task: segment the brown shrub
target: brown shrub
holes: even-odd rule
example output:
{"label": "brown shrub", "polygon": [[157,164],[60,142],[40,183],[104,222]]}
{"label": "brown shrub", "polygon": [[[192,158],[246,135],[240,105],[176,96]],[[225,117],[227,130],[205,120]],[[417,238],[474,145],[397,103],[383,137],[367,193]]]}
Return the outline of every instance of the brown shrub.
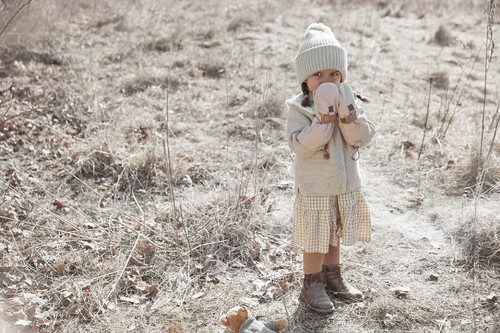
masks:
{"label": "brown shrub", "polygon": [[227,31],[236,31],[242,27],[245,26],[250,26],[253,24],[253,20],[248,18],[245,18],[241,16],[235,18],[228,24]]}
{"label": "brown shrub", "polygon": [[475,223],[476,226],[474,231],[474,221],[472,217],[471,219],[462,225],[460,227],[455,234],[457,242],[461,245],[464,254],[467,260],[467,262],[471,264],[478,260],[477,264],[484,265],[488,265],[492,264],[496,265],[500,265],[500,224],[495,220],[485,221],[483,217]]}
{"label": "brown shrub", "polygon": [[[129,96],[135,94],[135,93],[144,91],[148,88],[152,86],[160,86],[166,88],[169,83],[169,78],[165,77],[161,78],[144,75],[145,76],[140,76],[133,79],[129,81],[125,84],[121,90],[124,93]],[[174,90],[178,88],[180,82],[171,79],[170,85],[170,89]]]}
{"label": "brown shrub", "polygon": [[447,72],[443,71],[439,71],[432,73],[429,79],[432,80],[434,87],[438,88],[439,89],[447,89],[449,84],[449,77]]}
{"label": "brown shrub", "polygon": [[175,39],[167,38],[161,38],[157,40],[156,40],[145,45],[145,49],[150,51],[167,52],[172,52],[181,50],[183,46],[182,45],[182,40],[179,38]]}
{"label": "brown shrub", "polygon": [[225,73],[225,65],[221,62],[217,61],[213,60],[215,61],[207,61],[202,63],[198,65],[198,67],[202,72],[203,76],[206,76],[210,78],[220,78],[223,73]]}
{"label": "brown shrub", "polygon": [[[73,155],[73,161],[76,176],[88,179],[101,179],[105,178],[114,183],[114,187],[116,191],[132,192],[138,189],[149,189],[155,187],[165,187],[168,183],[167,174],[165,171],[165,163],[162,157],[147,149],[141,153],[131,154],[124,150],[117,147],[110,148],[109,143],[103,142],[99,142],[96,140],[76,149]],[[174,186],[182,184],[184,175],[182,171],[186,168],[177,168],[172,176],[172,182]]]}
{"label": "brown shrub", "polygon": [[438,45],[443,46],[448,46],[452,44],[453,38],[446,28],[445,27],[441,25],[436,32],[434,36],[434,40]]}
{"label": "brown shrub", "polygon": [[[463,191],[465,188],[466,193],[471,194],[476,186],[478,180],[479,164],[479,156],[476,151],[473,156],[467,160],[467,163],[459,167],[456,177],[456,187],[459,191]],[[489,166],[486,166],[483,177],[482,194],[498,192],[498,184],[500,184],[500,168],[495,161],[490,161]],[[481,167],[485,162],[484,156],[481,162]]]}

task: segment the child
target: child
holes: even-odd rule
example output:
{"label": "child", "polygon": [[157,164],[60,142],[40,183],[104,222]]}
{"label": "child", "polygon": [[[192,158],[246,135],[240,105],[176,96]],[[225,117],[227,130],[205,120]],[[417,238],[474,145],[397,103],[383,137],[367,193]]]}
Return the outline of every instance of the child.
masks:
{"label": "child", "polygon": [[364,109],[355,102],[355,96],[346,82],[347,76],[347,62],[345,49],[341,47],[330,28],[321,23],[309,25],[295,61],[296,73],[303,92],[295,97],[286,101],[288,114],[286,134],[289,146],[295,154],[295,166],[294,241],[304,248],[303,259],[304,280],[299,299],[313,310],[328,313],[333,311],[333,305],[326,292],[331,291],[337,296],[350,300],[360,300],[364,297],[361,292],[347,283],[341,276],[340,267],[340,239],[343,245],[353,245],[356,241],[370,241],[370,215],[362,192],[357,160],[359,156],[358,148],[369,143],[375,132],[375,126],[364,117]]}

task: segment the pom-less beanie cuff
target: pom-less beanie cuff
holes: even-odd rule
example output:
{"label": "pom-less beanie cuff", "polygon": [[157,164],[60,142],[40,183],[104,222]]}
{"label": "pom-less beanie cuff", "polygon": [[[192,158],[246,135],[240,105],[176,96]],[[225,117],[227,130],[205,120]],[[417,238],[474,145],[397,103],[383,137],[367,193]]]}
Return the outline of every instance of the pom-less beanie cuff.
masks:
{"label": "pom-less beanie cuff", "polygon": [[295,68],[299,85],[303,82],[311,75],[321,70],[334,69],[338,70],[342,75],[341,82],[345,81],[347,77],[347,51],[342,47],[329,27],[321,23],[313,23],[307,28],[304,40],[300,46],[298,54],[295,59]]}
{"label": "pom-less beanie cuff", "polygon": [[341,82],[345,81],[347,77],[347,51],[341,47],[333,45],[324,45],[307,50],[297,55],[295,62],[295,67],[297,74],[299,85],[307,79],[311,75],[319,71],[329,69],[337,69],[342,75]]}

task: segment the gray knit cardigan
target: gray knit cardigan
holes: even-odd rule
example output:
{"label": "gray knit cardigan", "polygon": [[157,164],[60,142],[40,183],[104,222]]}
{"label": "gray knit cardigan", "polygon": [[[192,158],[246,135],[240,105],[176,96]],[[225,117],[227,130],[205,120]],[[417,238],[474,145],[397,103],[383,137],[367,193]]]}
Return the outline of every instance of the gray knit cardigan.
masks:
{"label": "gray knit cardigan", "polygon": [[[357,156],[356,148],[351,146],[346,143],[340,131],[338,123],[334,124],[333,133],[327,145],[327,149],[330,157],[326,160],[322,151],[316,150],[311,150],[303,145],[297,138],[302,131],[311,132],[311,125],[315,116],[313,109],[302,106],[303,94],[299,94],[285,103],[288,109],[288,113],[286,129],[286,135],[289,146],[295,155],[295,192],[299,191],[304,195],[337,195],[349,192],[361,187],[362,183],[360,178],[357,160],[353,160],[352,156]],[[356,104],[356,110],[360,117],[364,117],[364,109],[360,106]]]}

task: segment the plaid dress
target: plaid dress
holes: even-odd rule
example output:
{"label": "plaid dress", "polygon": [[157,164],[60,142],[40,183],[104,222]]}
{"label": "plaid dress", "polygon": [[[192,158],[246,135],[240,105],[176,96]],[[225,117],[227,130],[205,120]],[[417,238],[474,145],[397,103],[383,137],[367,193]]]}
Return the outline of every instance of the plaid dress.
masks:
{"label": "plaid dress", "polygon": [[294,217],[293,234],[294,240],[298,245],[303,247],[305,252],[310,253],[328,253],[329,245],[333,246],[337,246],[340,240],[343,245],[352,245],[359,241],[370,241],[371,233],[370,229],[371,225],[370,214],[361,187],[353,191],[339,195],[325,196],[309,196],[303,195],[298,191],[294,204]]}

